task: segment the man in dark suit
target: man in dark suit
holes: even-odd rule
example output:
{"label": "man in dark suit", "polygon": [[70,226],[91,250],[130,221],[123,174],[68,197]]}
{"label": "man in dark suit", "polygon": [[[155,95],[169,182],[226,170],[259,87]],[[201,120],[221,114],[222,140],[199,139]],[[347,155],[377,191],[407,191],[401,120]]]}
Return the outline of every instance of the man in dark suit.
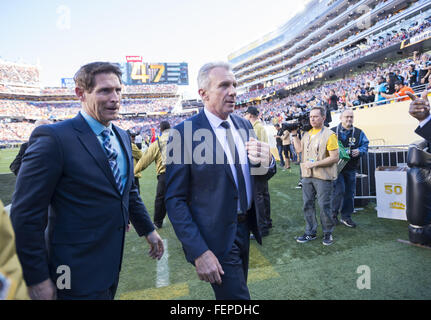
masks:
{"label": "man in dark suit", "polygon": [[[41,126],[33,131],[19,172],[11,210],[11,217],[16,235],[16,246],[31,299],[114,299],[122,261],[126,227],[130,218],[139,236],[145,236],[150,245],[150,257],[160,259],[163,253],[163,243],[156,231],[134,183],[131,144],[128,134],[110,122],[118,117],[121,98],[121,72],[115,64],[96,62],[82,66],[75,76],[76,93],[82,104],[82,109],[75,118],[51,125]],[[44,240],[44,231],[48,225],[47,236]]]}
{"label": "man in dark suit", "polygon": [[237,83],[228,63],[208,63],[200,69],[198,77],[199,92],[204,104],[204,109],[198,114],[180,124],[173,129],[167,151],[166,183],[167,187],[165,200],[169,217],[177,236],[182,243],[187,261],[193,264],[200,279],[211,283],[216,299],[250,299],[247,283],[250,229],[258,242],[261,244],[261,235],[258,230],[257,223],[260,212],[256,205],[256,190],[253,175],[266,175],[268,179],[276,172],[275,162],[268,144],[256,140],[253,129],[249,121],[232,114],[235,104]]}
{"label": "man in dark suit", "polygon": [[428,143],[431,143],[431,123],[430,106],[429,101],[427,96],[428,94],[428,90],[424,90],[420,98],[416,98],[413,94],[408,94],[411,99],[413,100],[410,105],[409,111],[410,115],[419,120],[419,125],[415,131],[419,135],[428,141]]}

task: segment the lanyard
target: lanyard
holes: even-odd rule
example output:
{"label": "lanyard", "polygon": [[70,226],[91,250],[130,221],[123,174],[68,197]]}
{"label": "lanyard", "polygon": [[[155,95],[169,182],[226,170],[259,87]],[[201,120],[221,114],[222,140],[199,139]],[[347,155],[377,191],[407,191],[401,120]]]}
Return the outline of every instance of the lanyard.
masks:
{"label": "lanyard", "polygon": [[[353,126],[352,126],[353,128],[351,138],[353,139],[349,139],[349,143],[348,141],[349,146],[347,147],[351,148],[354,145],[355,141],[353,140],[355,131],[355,127]],[[339,129],[341,126],[341,125],[340,123],[337,127],[336,131],[337,139],[339,135]],[[347,130],[348,132],[351,130]],[[346,136],[347,138],[347,133]]]}
{"label": "lanyard", "polygon": [[307,152],[308,156],[310,154],[310,150],[311,140],[315,138],[314,137],[318,135],[319,137],[317,145],[316,156],[319,154],[320,143],[323,135],[323,132],[324,128],[322,127],[321,131],[317,134],[312,137],[311,136],[309,132],[308,137],[307,148]]}

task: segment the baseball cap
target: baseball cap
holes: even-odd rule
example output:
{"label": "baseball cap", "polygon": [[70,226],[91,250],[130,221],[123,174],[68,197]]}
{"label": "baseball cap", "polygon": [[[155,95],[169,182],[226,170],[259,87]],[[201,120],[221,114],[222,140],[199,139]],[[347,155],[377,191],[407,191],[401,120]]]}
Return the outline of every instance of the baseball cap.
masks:
{"label": "baseball cap", "polygon": [[259,115],[259,112],[257,108],[253,106],[249,106],[246,111],[245,113],[248,113],[252,115],[257,116]]}

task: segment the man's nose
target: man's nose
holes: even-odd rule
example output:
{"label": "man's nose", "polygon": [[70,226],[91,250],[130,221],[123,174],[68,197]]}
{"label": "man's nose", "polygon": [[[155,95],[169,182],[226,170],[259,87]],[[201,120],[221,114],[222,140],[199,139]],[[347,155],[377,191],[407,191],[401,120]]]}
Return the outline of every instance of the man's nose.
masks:
{"label": "man's nose", "polygon": [[229,91],[229,95],[237,96],[236,95],[236,88],[234,86],[230,86]]}
{"label": "man's nose", "polygon": [[114,90],[111,95],[111,101],[119,102],[121,98],[121,92],[118,92]]}

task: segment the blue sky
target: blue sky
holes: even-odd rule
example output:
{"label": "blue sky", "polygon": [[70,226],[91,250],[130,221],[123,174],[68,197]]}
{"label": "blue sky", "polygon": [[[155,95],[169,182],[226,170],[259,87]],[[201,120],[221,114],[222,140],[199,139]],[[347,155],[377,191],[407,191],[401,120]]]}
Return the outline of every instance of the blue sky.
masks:
{"label": "blue sky", "polygon": [[0,58],[11,61],[22,61],[35,64],[38,60],[42,68],[41,76],[42,84],[48,86],[60,86],[61,77],[71,77],[80,66],[91,61],[125,61],[125,55],[142,55],[145,62],[189,62],[190,87],[186,88],[190,95],[194,95],[196,91],[196,75],[200,66],[206,62],[216,60],[227,60],[228,54],[274,30],[295,13],[302,10],[305,1],[273,0],[266,1],[256,0],[176,0],[141,1],[135,0],[112,1],[90,0],[59,1],[49,0],[18,0],[14,1],[2,1],[0,5]]}

